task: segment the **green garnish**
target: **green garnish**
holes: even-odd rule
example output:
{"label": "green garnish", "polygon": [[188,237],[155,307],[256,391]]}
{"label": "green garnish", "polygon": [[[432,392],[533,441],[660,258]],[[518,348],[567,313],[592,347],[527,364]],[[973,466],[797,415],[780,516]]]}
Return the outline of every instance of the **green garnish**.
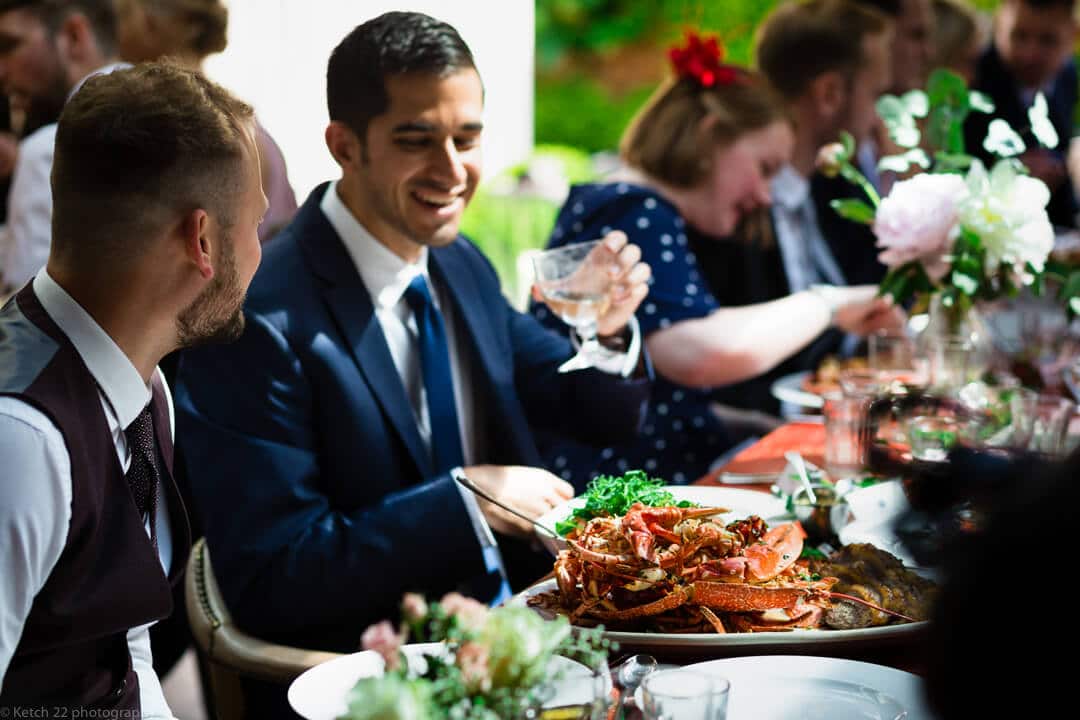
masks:
{"label": "green garnish", "polygon": [[581,525],[581,522],[600,516],[623,516],[635,502],[654,507],[672,506],[683,507],[694,506],[690,501],[679,501],[669,492],[663,489],[664,481],[657,478],[649,478],[645,472],[640,470],[631,470],[620,476],[600,475],[593,479],[587,487],[584,497],[586,501],[584,507],[574,510],[569,517],[556,523],[555,529],[562,537]]}
{"label": "green garnish", "polygon": [[800,555],[800,559],[819,559],[824,560],[828,557],[822,552],[816,548],[805,544]]}

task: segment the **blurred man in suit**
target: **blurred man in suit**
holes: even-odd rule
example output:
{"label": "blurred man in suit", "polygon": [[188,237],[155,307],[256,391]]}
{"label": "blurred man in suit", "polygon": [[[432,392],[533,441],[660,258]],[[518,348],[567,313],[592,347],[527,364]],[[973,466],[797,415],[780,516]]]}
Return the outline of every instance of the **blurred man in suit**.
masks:
{"label": "blurred man in suit", "polygon": [[[1074,187],[1067,172],[1066,159],[1073,126],[1073,117],[1078,97],[1078,78],[1073,56],[1077,32],[1075,0],[1004,0],[995,15],[992,45],[979,58],[973,87],[989,95],[995,106],[994,114],[971,113],[965,125],[965,138],[968,151],[989,163],[994,159],[982,146],[992,118],[1002,118],[1022,136],[1027,148],[1020,158],[1034,176],[1044,181],[1051,190],[1051,199],[1046,209],[1052,223],[1064,227],[1076,227],[1078,206]],[[1039,91],[1045,96],[1051,120],[1060,138],[1057,148],[1042,148],[1031,132],[1028,111]]]}

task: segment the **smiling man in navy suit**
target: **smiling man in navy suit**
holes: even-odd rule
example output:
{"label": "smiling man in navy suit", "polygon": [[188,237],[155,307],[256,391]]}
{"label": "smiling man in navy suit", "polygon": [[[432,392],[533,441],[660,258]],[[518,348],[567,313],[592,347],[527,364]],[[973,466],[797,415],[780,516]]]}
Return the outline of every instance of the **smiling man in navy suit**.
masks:
{"label": "smiling man in navy suit", "polygon": [[640,250],[619,233],[604,238],[618,263],[611,306],[598,322],[601,338],[612,349],[605,368],[558,374],[574,348],[507,304],[490,263],[457,229],[479,179],[483,91],[470,51],[452,27],[421,14],[394,12],[360,25],[336,48],[329,61],[327,146],[343,171],[340,180],[316,188],[289,227],[268,247],[246,304],[247,328],[238,344],[226,351],[193,352],[182,359],[178,395],[179,420],[194,493],[225,600],[242,628],[274,640],[343,651],[356,649],[366,624],[394,615],[404,590],[436,595],[458,588],[490,601],[506,594],[506,569],[536,572],[517,557],[531,525],[469,495],[450,476],[457,467],[484,489],[533,518],[571,496],[570,486],[542,469],[530,427],[557,428],[600,443],[636,433],[650,387],[632,315],[646,294],[649,267],[639,262]]}

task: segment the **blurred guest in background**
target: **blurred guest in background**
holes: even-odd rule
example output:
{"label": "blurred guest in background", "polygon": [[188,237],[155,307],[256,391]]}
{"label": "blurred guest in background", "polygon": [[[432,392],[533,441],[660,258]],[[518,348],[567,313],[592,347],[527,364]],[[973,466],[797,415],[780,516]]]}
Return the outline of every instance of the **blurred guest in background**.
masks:
{"label": "blurred guest in background", "polygon": [[964,0],[933,0],[934,21],[933,28],[933,53],[930,69],[944,68],[960,74],[970,86],[974,80],[977,65],[989,39],[989,21]]}
{"label": "blurred guest in background", "polygon": [[[633,121],[622,139],[621,154],[630,170],[610,184],[574,186],[558,217],[548,247],[590,240],[620,229],[641,246],[644,259],[653,269],[654,280],[639,318],[658,377],[642,440],[595,449],[560,434],[547,437],[545,455],[549,467],[580,488],[596,473],[616,473],[639,468],[673,483],[695,481],[732,442],[724,426],[709,410],[715,387],[760,375],[806,346],[834,323],[850,331],[869,331],[891,315],[883,302],[874,300],[874,288],[844,288],[821,284],[830,278],[815,276],[791,296],[785,291],[729,307],[716,292],[744,284],[747,274],[783,273],[779,258],[773,256],[774,267],[764,268],[745,260],[731,241],[722,241],[747,213],[770,204],[770,179],[789,163],[796,138],[782,102],[759,75],[721,63],[715,38],[705,40],[691,33],[686,46],[672,49],[676,76],[661,86]],[[531,312],[551,327],[565,327],[548,309],[535,305]],[[813,273],[812,258],[804,255],[798,270]],[[698,261],[706,253],[712,266],[706,270]]]}
{"label": "blurred guest in background", "polygon": [[242,301],[261,254],[256,230],[265,210],[249,108],[196,73],[168,66],[148,66],[90,79],[65,107],[57,129],[52,179],[55,213],[48,265],[0,311],[0,511],[0,717],[15,717],[38,708],[52,717],[80,717],[80,711],[116,718],[171,718],[152,664],[147,627],[172,611],[170,587],[182,574],[190,545],[187,524],[172,476],[172,404],[156,364],[174,348],[237,337],[243,328]]}
{"label": "blurred guest in background", "polygon": [[[991,119],[1002,118],[1020,134],[1028,148],[1019,156],[1033,175],[1046,183],[1052,194],[1047,209],[1051,222],[1060,227],[1076,227],[1078,206],[1074,187],[1067,171],[1066,160],[1078,94],[1078,78],[1073,56],[1077,31],[1076,0],[1003,0],[995,15],[992,42],[979,59],[973,87],[987,94],[995,105],[994,114],[972,113],[964,126],[967,150],[989,162],[993,159],[982,146]],[[1039,91],[1045,96],[1051,121],[1059,137],[1058,147],[1051,149],[1041,147],[1031,132],[1028,111]]]}
{"label": "blurred guest in background", "polygon": [[[221,0],[115,0],[118,18],[118,55],[126,61],[138,63],[166,57],[185,66],[201,71],[205,60],[209,55],[223,51],[227,43],[228,10]],[[259,231],[260,238],[265,242],[290,221],[297,209],[296,198],[288,178],[285,160],[281,150],[261,123],[257,123],[257,137],[264,190],[270,203],[270,208]]]}
{"label": "blurred guest in background", "polygon": [[28,127],[41,126],[20,141],[8,201],[7,227],[0,241],[0,295],[20,289],[44,266],[49,253],[52,213],[52,196],[49,184],[56,126],[53,121],[40,125],[43,118],[56,118],[65,102],[91,74],[106,72],[117,67],[112,61],[115,48],[115,17],[111,0],[0,0],[0,80],[14,110],[24,114]]}
{"label": "blurred guest in background", "polygon": [[890,45],[891,83],[885,88],[886,92],[899,95],[914,89],[922,89],[932,66],[934,49],[933,40],[933,29],[934,15],[931,0],[851,0],[859,4],[876,9],[891,17],[893,21],[893,30]]}

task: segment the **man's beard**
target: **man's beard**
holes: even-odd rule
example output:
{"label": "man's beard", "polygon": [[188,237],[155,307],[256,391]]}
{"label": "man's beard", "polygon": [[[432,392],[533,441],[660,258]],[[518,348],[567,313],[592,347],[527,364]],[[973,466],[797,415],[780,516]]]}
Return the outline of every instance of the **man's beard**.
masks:
{"label": "man's beard", "polygon": [[205,344],[235,341],[242,335],[244,328],[243,304],[246,292],[240,285],[234,249],[231,242],[227,238],[222,248],[222,263],[216,276],[191,304],[181,312],[177,320],[179,348],[187,348]]}

